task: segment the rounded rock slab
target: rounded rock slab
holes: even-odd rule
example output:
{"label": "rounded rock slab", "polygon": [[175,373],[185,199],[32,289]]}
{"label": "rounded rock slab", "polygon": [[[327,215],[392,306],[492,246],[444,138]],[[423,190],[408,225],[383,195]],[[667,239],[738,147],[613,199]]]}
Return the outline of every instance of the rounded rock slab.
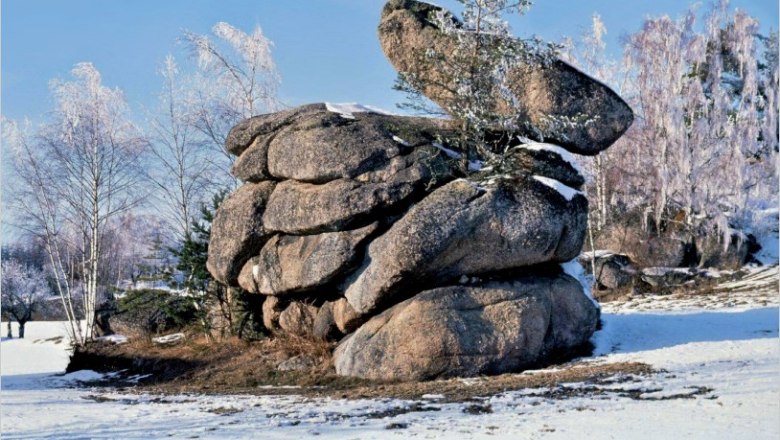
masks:
{"label": "rounded rock slab", "polygon": [[464,275],[470,276],[550,262],[566,262],[578,256],[584,242],[587,219],[587,200],[579,194],[568,200],[556,191],[532,178],[499,181],[494,186],[482,187],[465,180],[457,180],[437,189],[413,207],[387,231],[369,244],[366,259],[347,289],[344,296],[359,314],[369,315],[395,304],[411,289],[452,282]]}
{"label": "rounded rock slab", "polygon": [[207,268],[214,278],[231,286],[237,286],[237,278],[246,261],[261,250],[265,242],[271,235],[263,225],[262,219],[267,203],[276,185],[271,182],[263,182],[258,184],[248,183],[242,186],[222,202],[214,217],[209,245]]}
{"label": "rounded rock slab", "polygon": [[599,315],[598,308],[584,295],[581,285],[572,277],[562,274],[555,276],[522,276],[510,281],[496,281],[477,286],[450,286],[424,291],[372,318],[340,343],[333,355],[337,374],[379,380],[422,380],[515,372],[544,363],[546,359],[575,349],[588,340],[595,330]]}
{"label": "rounded rock slab", "polygon": [[268,295],[281,295],[305,291],[327,284],[344,275],[352,268],[366,238],[377,229],[378,222],[365,227],[354,230],[303,236],[277,235],[267,241],[259,255],[250,259],[244,266],[239,276],[238,281],[242,288],[250,292]]}
{"label": "rounded rock slab", "polygon": [[340,114],[328,110],[324,104],[312,104],[282,112],[254,117],[239,124],[233,133],[234,143],[251,139],[249,145],[241,148],[233,147],[233,151],[241,152],[231,171],[237,178],[245,181],[276,180],[294,180],[311,183],[322,183],[343,178],[353,179],[370,173],[372,181],[384,180],[395,171],[402,162],[399,157],[409,154],[417,147],[431,144],[451,131],[449,121],[425,118],[388,115],[369,112],[357,112],[347,118]]}
{"label": "rounded rock slab", "polygon": [[406,203],[413,195],[425,190],[431,179],[431,171],[425,163],[416,162],[394,174],[387,182],[363,182],[351,179],[340,179],[319,185],[290,180],[279,183],[270,198],[263,216],[263,224],[270,230],[294,235],[319,233],[348,230],[374,221],[384,216],[386,212]]}

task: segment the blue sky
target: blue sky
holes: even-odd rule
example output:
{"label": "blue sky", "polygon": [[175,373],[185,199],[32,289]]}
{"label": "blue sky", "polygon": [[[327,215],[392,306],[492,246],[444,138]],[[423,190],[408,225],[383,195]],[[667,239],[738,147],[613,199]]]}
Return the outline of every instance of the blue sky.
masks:
{"label": "blue sky", "polygon": [[[48,83],[52,78],[67,78],[71,66],[82,61],[92,61],[102,73],[105,84],[123,89],[128,101],[135,110],[153,106],[161,82],[157,70],[167,53],[185,56],[176,40],[184,29],[205,34],[219,20],[249,31],[258,23],[275,44],[274,56],[282,77],[281,99],[289,105],[320,101],[348,102],[355,101],[391,109],[402,97],[391,90],[395,73],[382,54],[375,33],[383,0],[25,0],[2,0],[2,112],[6,117],[40,119],[51,106]],[[616,53],[619,49],[618,40],[621,35],[637,30],[645,17],[666,14],[678,16],[691,2],[679,0],[538,0],[526,16],[513,20],[514,33],[522,37],[537,34],[548,40],[558,40],[564,35],[577,36],[586,29],[594,12],[600,13],[608,29],[608,44]],[[746,10],[761,21],[763,31],[778,27],[778,0],[734,0],[730,5]],[[439,0],[439,4],[453,8],[455,0]]]}

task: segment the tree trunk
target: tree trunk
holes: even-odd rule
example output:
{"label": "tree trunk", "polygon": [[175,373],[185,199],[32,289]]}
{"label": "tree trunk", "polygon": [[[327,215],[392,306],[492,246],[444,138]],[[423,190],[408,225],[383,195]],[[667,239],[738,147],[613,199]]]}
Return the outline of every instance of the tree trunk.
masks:
{"label": "tree trunk", "polygon": [[12,331],[12,325],[10,319],[7,323],[7,336],[10,340],[11,339],[13,338]]}
{"label": "tree trunk", "polygon": [[18,336],[20,339],[24,339],[25,327],[26,322],[19,322]]}

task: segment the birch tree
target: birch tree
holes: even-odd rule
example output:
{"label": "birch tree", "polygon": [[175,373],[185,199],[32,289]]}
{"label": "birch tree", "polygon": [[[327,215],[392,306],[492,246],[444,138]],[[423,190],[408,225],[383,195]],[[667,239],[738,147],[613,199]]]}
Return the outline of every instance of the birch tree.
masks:
{"label": "birch tree", "polygon": [[[55,105],[48,122],[40,128],[32,141],[17,134],[15,148],[16,168],[20,184],[17,200],[28,229],[42,236],[46,245],[56,285],[71,324],[71,337],[77,345],[92,339],[98,302],[106,287],[101,278],[101,272],[104,261],[102,245],[107,224],[113,217],[134,207],[143,196],[136,190],[140,180],[138,161],[144,147],[144,142],[129,119],[127,106],[121,91],[104,86],[99,72],[91,63],[79,63],[71,70],[71,81],[52,81],[51,88]],[[74,295],[80,287],[83,292],[83,314],[86,324],[83,333],[73,305]]]}
{"label": "birch tree", "polygon": [[643,133],[644,148],[659,150],[652,164],[657,176],[653,184],[655,198],[654,211],[657,228],[680,212],[682,221],[689,227],[716,228],[730,237],[730,227],[746,227],[753,202],[768,197],[767,189],[776,178],[762,165],[773,162],[772,148],[764,148],[765,143],[774,144],[777,135],[761,136],[763,120],[772,121],[776,110],[766,107],[766,96],[772,101],[772,91],[762,96],[760,92],[759,63],[756,44],[758,22],[740,10],[729,14],[727,1],[719,1],[705,17],[704,33],[695,31],[696,13],[693,9],[682,19],[675,21],[667,17],[647,20],[642,30],[631,36],[626,55],[636,74],[636,87],[640,94],[639,111]]}
{"label": "birch tree", "polygon": [[160,202],[159,207],[171,224],[176,239],[182,242],[191,232],[191,227],[197,208],[203,201],[203,196],[211,185],[212,176],[226,173],[212,159],[211,149],[207,145],[208,141],[195,126],[198,121],[198,107],[195,103],[195,94],[187,78],[182,76],[173,56],[168,55],[160,71],[163,81],[163,87],[159,97],[159,107],[150,121],[149,149],[152,161],[148,167],[147,176],[154,186]]}
{"label": "birch tree", "polygon": [[[209,141],[212,148],[224,157],[222,168],[227,170],[232,159],[224,148],[225,140],[230,129],[240,121],[255,115],[280,110],[280,103],[277,96],[280,78],[271,54],[273,44],[257,25],[251,35],[225,22],[219,22],[213,26],[211,36],[185,32],[182,40],[197,61],[198,72],[195,78],[194,95],[194,113],[193,124]],[[235,180],[225,173],[226,181],[235,185]]]}

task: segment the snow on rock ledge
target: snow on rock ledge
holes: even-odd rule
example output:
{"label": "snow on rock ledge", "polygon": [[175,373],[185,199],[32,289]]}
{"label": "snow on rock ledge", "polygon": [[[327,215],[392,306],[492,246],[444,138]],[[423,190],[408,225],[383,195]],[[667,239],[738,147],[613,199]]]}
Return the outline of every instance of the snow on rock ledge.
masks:
{"label": "snow on rock ledge", "polygon": [[393,113],[376,107],[364,105],[357,103],[334,103],[326,102],[325,104],[328,111],[339,114],[343,117],[349,119],[355,119],[354,113],[372,113],[386,115],[393,115]]}
{"label": "snow on rock ledge", "polygon": [[584,197],[583,193],[568,186],[554,179],[542,176],[534,175],[533,178],[543,184],[555,190],[568,201],[571,201],[577,194]]}

